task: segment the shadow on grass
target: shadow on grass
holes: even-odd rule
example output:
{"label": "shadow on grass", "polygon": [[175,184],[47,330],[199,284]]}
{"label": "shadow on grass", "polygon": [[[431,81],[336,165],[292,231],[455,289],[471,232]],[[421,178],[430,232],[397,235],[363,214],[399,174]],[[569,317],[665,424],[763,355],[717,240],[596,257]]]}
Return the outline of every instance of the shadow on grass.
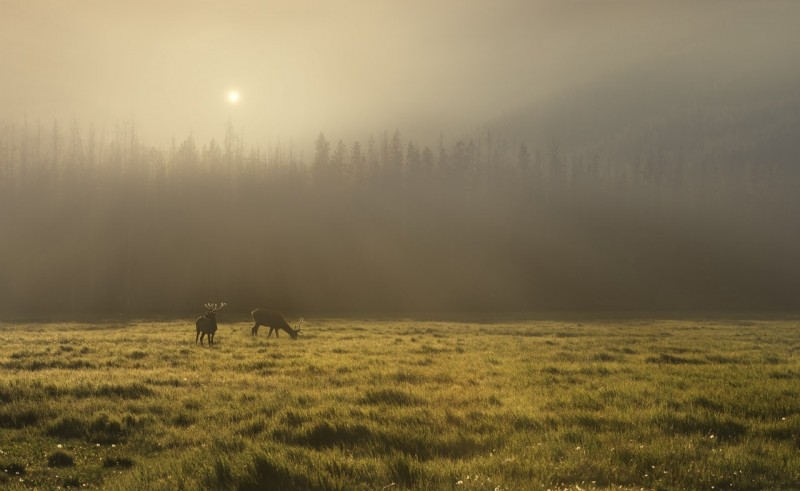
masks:
{"label": "shadow on grass", "polygon": [[92,369],[96,368],[95,364],[87,360],[82,359],[68,360],[52,359],[50,360],[34,360],[30,361],[20,360],[14,360],[2,363],[2,367],[9,370],[32,371],[36,371],[50,369],[67,369],[71,370]]}
{"label": "shadow on grass", "polygon": [[46,434],[52,437],[70,439],[82,439],[88,442],[106,444],[119,443],[125,441],[130,431],[139,424],[135,418],[127,416],[121,421],[111,418],[107,415],[102,414],[90,421],[73,417],[66,417],[49,426],[46,430]]}
{"label": "shadow on grass", "polygon": [[40,415],[38,411],[27,409],[17,410],[13,409],[5,410],[0,412],[0,428],[7,429],[20,429],[29,426],[36,425],[40,419]]}
{"label": "shadow on grass", "polygon": [[393,459],[389,465],[389,469],[394,481],[405,487],[412,488],[419,482],[424,473],[419,461],[407,455],[400,454]]}
{"label": "shadow on grass", "polygon": [[133,459],[126,457],[106,457],[103,461],[103,467],[108,468],[122,468],[127,469],[133,467],[134,463]]}
{"label": "shadow on grass", "polygon": [[278,429],[273,432],[273,437],[279,440],[298,445],[308,446],[318,449],[338,446],[352,448],[369,442],[377,438],[367,426],[358,424],[354,425],[338,425],[326,421],[315,425],[305,431],[297,432],[288,430]]}
{"label": "shadow on grass", "polygon": [[74,458],[70,455],[62,451],[57,451],[48,456],[48,465],[51,467],[70,467],[74,466]]}
{"label": "shadow on grass", "polygon": [[489,435],[463,431],[432,434],[408,431],[403,427],[391,429],[375,430],[363,424],[341,424],[324,421],[311,426],[295,430],[280,428],[273,431],[271,436],[276,440],[289,444],[309,447],[319,450],[336,447],[345,449],[356,454],[372,455],[379,454],[403,454],[413,456],[421,461],[436,458],[447,458],[452,459],[467,458],[487,452],[498,445],[499,435]]}
{"label": "shadow on grass", "polygon": [[98,397],[130,399],[138,399],[154,395],[152,390],[142,383],[132,383],[130,384],[108,384],[96,386],[86,385],[68,389],[63,393],[80,398]]}
{"label": "shadow on grass", "polygon": [[360,402],[367,404],[402,406],[412,406],[421,403],[421,399],[407,392],[397,389],[388,388],[386,389],[375,389],[367,390]]}
{"label": "shadow on grass", "polygon": [[663,353],[658,356],[648,357],[645,361],[648,363],[662,364],[679,365],[698,365],[708,363],[704,360],[678,356]]}
{"label": "shadow on grass", "polygon": [[313,491],[327,489],[327,487],[315,485],[304,475],[299,475],[289,469],[285,462],[281,462],[271,456],[265,455],[259,455],[254,458],[246,476],[242,478],[240,482],[236,483],[235,488],[240,491],[259,491],[267,489],[301,489]]}
{"label": "shadow on grass", "polygon": [[743,424],[735,420],[728,417],[716,417],[712,415],[707,415],[703,417],[682,413],[671,413],[656,416],[653,420],[654,424],[665,433],[712,435],[716,438],[722,439],[735,440],[744,436],[747,432],[747,427]]}

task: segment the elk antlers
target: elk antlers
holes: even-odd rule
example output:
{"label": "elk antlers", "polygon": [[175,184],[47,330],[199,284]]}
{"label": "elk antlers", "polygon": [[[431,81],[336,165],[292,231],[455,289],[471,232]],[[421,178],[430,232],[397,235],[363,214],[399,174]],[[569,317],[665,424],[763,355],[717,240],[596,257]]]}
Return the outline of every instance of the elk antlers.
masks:
{"label": "elk antlers", "polygon": [[217,304],[215,303],[206,303],[204,306],[206,310],[210,313],[214,313],[220,310],[226,306],[228,304],[224,303]]}

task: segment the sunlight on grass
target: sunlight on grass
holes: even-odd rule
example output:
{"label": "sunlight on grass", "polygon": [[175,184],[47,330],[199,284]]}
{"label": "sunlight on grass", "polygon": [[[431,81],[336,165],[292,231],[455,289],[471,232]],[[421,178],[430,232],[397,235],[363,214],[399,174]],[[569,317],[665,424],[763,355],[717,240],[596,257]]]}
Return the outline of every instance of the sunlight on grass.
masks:
{"label": "sunlight on grass", "polygon": [[101,486],[108,489],[422,489],[741,489],[792,488],[800,480],[800,400],[800,332],[795,321],[659,321],[581,322],[530,321],[495,324],[330,319],[308,321],[308,335],[300,340],[251,338],[248,324],[221,325],[219,342],[210,348],[196,346],[190,322],[104,324],[8,324],[0,326],[4,347],[0,359],[0,487],[14,489]]}

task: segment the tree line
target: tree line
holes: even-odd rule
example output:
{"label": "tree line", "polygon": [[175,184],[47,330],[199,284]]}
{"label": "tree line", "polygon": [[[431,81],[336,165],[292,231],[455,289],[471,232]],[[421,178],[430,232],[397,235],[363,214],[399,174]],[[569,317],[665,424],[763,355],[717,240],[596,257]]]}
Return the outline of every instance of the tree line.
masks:
{"label": "tree line", "polygon": [[110,132],[70,125],[21,122],[0,128],[0,202],[4,234],[0,246],[0,311],[6,315],[180,313],[196,310],[207,301],[224,301],[243,312],[257,306],[290,312],[401,312],[446,311],[782,309],[797,308],[800,267],[794,257],[800,238],[796,225],[798,170],[769,157],[728,166],[733,159],[721,153],[700,160],[686,158],[677,149],[652,147],[624,160],[606,157],[602,148],[576,150],[555,139],[540,149],[487,133],[426,145],[403,139],[401,132],[381,132],[362,141],[330,140],[320,133],[308,155],[288,144],[265,149],[248,147],[230,123],[222,141],[197,142],[191,135],[162,149],[146,145],[131,122],[119,124]]}

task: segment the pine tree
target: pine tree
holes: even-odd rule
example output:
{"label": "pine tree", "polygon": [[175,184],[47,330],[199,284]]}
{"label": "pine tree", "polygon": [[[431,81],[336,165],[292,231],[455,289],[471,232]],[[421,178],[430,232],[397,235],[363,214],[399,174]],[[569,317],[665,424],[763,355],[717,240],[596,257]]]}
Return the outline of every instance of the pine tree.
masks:
{"label": "pine tree", "polygon": [[516,165],[517,169],[521,174],[526,175],[530,173],[532,162],[527,146],[523,143],[521,143],[517,154],[517,160]]}
{"label": "pine tree", "polygon": [[328,176],[330,164],[330,144],[321,131],[315,143],[315,153],[312,165],[312,172],[315,180],[321,183],[323,183]]}

